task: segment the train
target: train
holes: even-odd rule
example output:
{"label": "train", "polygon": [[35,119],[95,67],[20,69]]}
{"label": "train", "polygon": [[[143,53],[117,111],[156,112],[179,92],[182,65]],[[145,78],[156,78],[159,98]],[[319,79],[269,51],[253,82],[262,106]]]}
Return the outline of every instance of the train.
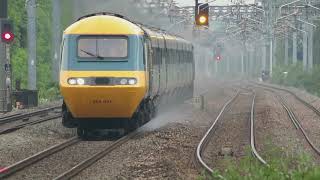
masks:
{"label": "train", "polygon": [[126,132],[131,132],[149,121],[156,116],[159,105],[172,102],[181,102],[193,97],[195,75],[194,48],[192,43],[178,36],[170,34],[162,30],[140,24],[118,14],[102,12],[88,15],[80,18],[64,30],[61,48],[61,59],[59,83],[61,94],[63,98],[62,111],[62,125],[68,128],[77,128],[77,135],[85,138],[92,129],[122,129]]}

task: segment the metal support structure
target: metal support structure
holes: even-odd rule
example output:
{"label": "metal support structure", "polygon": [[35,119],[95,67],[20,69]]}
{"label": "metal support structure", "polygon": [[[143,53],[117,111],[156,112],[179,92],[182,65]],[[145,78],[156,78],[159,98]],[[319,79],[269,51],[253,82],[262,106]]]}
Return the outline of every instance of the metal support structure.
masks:
{"label": "metal support structure", "polygon": [[244,53],[242,49],[241,54],[241,72],[243,76],[244,74]]}
{"label": "metal support structure", "polygon": [[294,65],[297,64],[298,59],[297,54],[297,32],[293,32],[293,36],[292,34],[293,38],[293,53],[292,51],[293,55],[292,53],[293,60],[293,63]]}
{"label": "metal support structure", "polygon": [[[307,70],[308,60],[308,37],[307,33],[304,33],[303,36],[303,69],[306,70]],[[305,30],[307,25],[305,24],[303,24],[303,25],[303,26]]]}
{"label": "metal support structure", "polygon": [[308,35],[308,70],[312,70],[313,68],[313,43],[314,45],[313,36],[314,38],[313,32],[313,28],[314,27],[310,26],[308,28],[309,37]]}
{"label": "metal support structure", "polygon": [[271,77],[273,70],[273,40],[271,37],[270,42],[270,54],[269,67],[269,71]]}
{"label": "metal support structure", "polygon": [[285,63],[284,61],[285,65],[289,65],[289,39],[288,35],[285,35]]}
{"label": "metal support structure", "polygon": [[52,39],[52,74],[53,78],[52,79],[56,82],[58,82],[59,73],[60,61],[60,53],[61,35],[61,26],[60,13],[61,15],[60,8],[60,0],[52,0],[53,9],[52,12],[52,27],[53,29],[52,34],[53,32]]}
{"label": "metal support structure", "polygon": [[[10,112],[12,109],[12,100],[11,96],[12,88],[11,84],[12,78],[11,66],[10,57],[10,45],[4,43],[0,41],[0,112]],[[0,0],[0,21],[7,20],[8,18],[8,1],[6,0]],[[1,21],[0,24],[2,24]]]}
{"label": "metal support structure", "polygon": [[37,41],[36,34],[36,0],[30,0],[26,1],[26,2],[28,18],[28,56],[29,54],[28,61],[28,89],[31,90],[37,90],[37,72],[36,47],[36,39]]}
{"label": "metal support structure", "polygon": [[5,69],[3,68],[5,65],[6,54],[5,56],[6,51],[5,44],[1,42],[0,43],[0,112],[7,112],[6,101],[6,76]]}
{"label": "metal support structure", "polygon": [[218,61],[215,61],[215,73],[213,74],[218,75],[218,68],[219,64]]}
{"label": "metal support structure", "polygon": [[229,75],[230,71],[230,64],[231,66],[230,59],[230,58],[227,54],[226,58],[227,64],[227,72]]}
{"label": "metal support structure", "polygon": [[262,69],[260,70],[266,70],[267,64],[266,65],[267,61],[267,46],[265,45],[263,45],[262,52]]}
{"label": "metal support structure", "polygon": [[276,54],[278,45],[277,39],[274,37],[273,38],[273,64],[277,64],[277,58]]}

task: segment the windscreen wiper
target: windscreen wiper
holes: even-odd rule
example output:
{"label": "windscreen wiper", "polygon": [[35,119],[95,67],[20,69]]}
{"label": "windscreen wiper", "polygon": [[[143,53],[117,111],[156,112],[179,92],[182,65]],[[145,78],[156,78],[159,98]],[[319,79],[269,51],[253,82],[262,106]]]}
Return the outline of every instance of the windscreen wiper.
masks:
{"label": "windscreen wiper", "polygon": [[87,54],[87,55],[101,59],[105,59],[104,58],[98,55],[96,55],[90,52],[86,51],[82,49],[79,50],[81,51]]}

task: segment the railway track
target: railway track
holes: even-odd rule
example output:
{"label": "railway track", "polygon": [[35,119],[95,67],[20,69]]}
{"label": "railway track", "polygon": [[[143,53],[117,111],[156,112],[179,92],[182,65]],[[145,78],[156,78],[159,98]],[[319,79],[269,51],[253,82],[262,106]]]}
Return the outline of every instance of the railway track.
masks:
{"label": "railway track", "polygon": [[[47,108],[27,113],[19,113],[11,115],[5,116],[0,117],[0,135],[3,134],[9,133],[27,126],[32,125],[59,118],[61,117],[61,112],[57,112],[56,110],[61,108],[61,106],[55,106],[53,107]],[[51,112],[55,112],[51,114],[50,115]]]}
{"label": "railway track", "polygon": [[62,143],[51,147],[32,156],[18,162],[7,167],[2,169],[2,171],[0,174],[0,179],[2,179],[10,176],[14,174],[43,159],[66,148],[71,146],[81,141],[80,139],[75,137],[76,138],[72,138]]}
{"label": "railway track", "polygon": [[80,163],[69,170],[61,174],[55,178],[53,179],[56,180],[66,180],[71,178],[75,176],[96,162],[101,159],[105,156],[110,153],[114,150],[119,147],[123,144],[127,142],[131,139],[135,137],[139,134],[137,131],[134,132],[116,141],[109,146],[103,149],[97,153],[86,159]]}
{"label": "railway track", "polygon": [[320,150],[315,144],[310,137],[306,132],[306,131],[298,119],[295,114],[288,105],[281,95],[280,95],[274,90],[278,90],[287,92],[292,95],[298,100],[303,103],[303,104],[314,112],[320,117],[320,112],[313,106],[299,97],[294,93],[288,90],[271,86],[261,84],[257,83],[254,83],[254,84],[267,90],[275,94],[280,103],[286,111],[288,115],[289,118],[294,125],[297,130],[300,130],[303,136],[312,149],[314,150],[316,154],[320,155]]}
{"label": "railway track", "polygon": [[[219,120],[221,120],[223,115],[227,112],[227,110],[240,94],[240,91],[238,91],[235,96],[234,96],[224,105],[219,114],[211,126],[205,134],[198,145],[195,154],[195,160],[196,166],[201,167],[201,169],[205,169],[207,172],[212,173],[214,172],[212,168],[208,165],[202,157],[204,157],[202,155],[204,152],[211,139],[213,138],[215,129]],[[250,120],[250,142],[251,150],[254,156],[255,157],[263,164],[267,165],[266,161],[260,156],[255,147],[255,140],[254,119],[254,113],[255,101],[256,95],[254,91],[252,91],[252,98]],[[222,178],[224,177],[219,177]]]}
{"label": "railway track", "polygon": [[[74,137],[62,143],[45,150],[25,159],[7,167],[1,170],[0,175],[0,179],[7,178],[13,176],[17,173],[26,170],[31,166],[44,160],[51,157],[53,155],[64,150],[73,146],[81,142],[82,142],[80,138]],[[62,179],[69,179],[75,176],[105,156],[110,153],[114,150],[138,135],[139,133],[136,131],[127,135],[107,146],[103,148],[95,154],[84,160],[75,166],[69,169],[63,173],[57,176],[53,179],[61,180]],[[65,161],[60,163],[66,163]],[[33,172],[36,173],[38,172]]]}

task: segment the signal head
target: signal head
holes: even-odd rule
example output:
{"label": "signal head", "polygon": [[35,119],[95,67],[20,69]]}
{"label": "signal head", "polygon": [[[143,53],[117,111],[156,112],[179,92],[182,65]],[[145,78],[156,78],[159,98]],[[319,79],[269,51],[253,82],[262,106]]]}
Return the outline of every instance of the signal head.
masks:
{"label": "signal head", "polygon": [[201,16],[199,17],[199,21],[201,24],[205,24],[207,21],[207,17],[205,16]]}
{"label": "signal head", "polygon": [[1,30],[0,28],[1,37],[1,41],[5,43],[11,43],[14,39],[13,29],[13,25],[12,22],[6,19],[4,20],[0,20]]}
{"label": "signal head", "polygon": [[1,35],[2,41],[6,43],[9,43],[13,41],[14,39],[14,34],[11,32],[3,32]]}
{"label": "signal head", "polygon": [[196,14],[195,19],[196,25],[203,26],[209,26],[209,9],[210,7],[208,3],[200,3],[196,5]]}

